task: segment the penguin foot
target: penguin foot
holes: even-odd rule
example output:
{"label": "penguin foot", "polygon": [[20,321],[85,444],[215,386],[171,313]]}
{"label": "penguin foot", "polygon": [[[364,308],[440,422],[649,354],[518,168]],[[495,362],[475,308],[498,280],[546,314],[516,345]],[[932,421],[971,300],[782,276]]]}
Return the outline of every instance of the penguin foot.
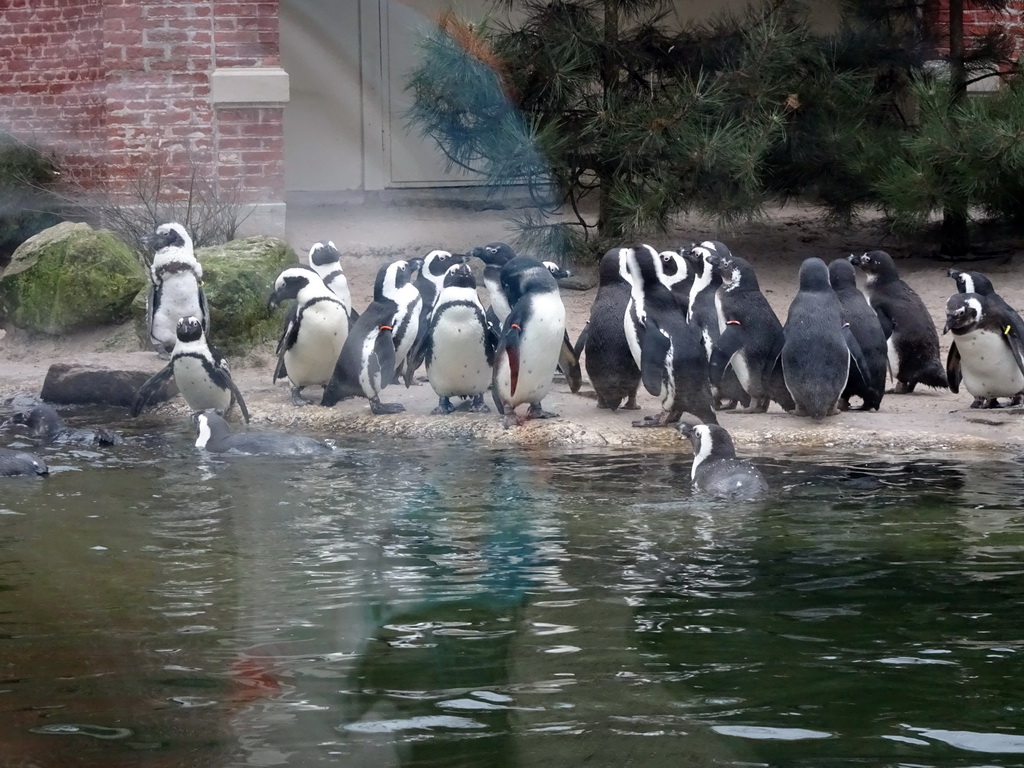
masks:
{"label": "penguin foot", "polygon": [[670,421],[671,414],[663,411],[655,416],[646,416],[642,419],[633,421],[632,426],[638,428],[654,428],[667,427],[679,420],[681,414],[677,415],[674,420]]}
{"label": "penguin foot", "polygon": [[718,400],[714,403],[714,410],[719,411],[728,411],[735,410],[738,406],[738,400],[734,399],[731,399],[726,401]]}
{"label": "penguin foot", "polygon": [[529,408],[526,415],[526,419],[545,419],[558,418],[558,414],[551,412],[544,411],[540,403],[532,403]]}
{"label": "penguin foot", "polygon": [[847,411],[851,410],[850,401],[846,398],[840,398],[837,404],[838,410],[843,411]]}
{"label": "penguin foot", "polygon": [[457,410],[448,397],[440,397],[438,406],[431,411],[431,415],[448,415]]}
{"label": "penguin foot", "polygon": [[374,415],[393,414],[403,412],[405,411],[405,407],[399,403],[382,403],[376,398],[370,400],[371,411]]}
{"label": "penguin foot", "polygon": [[294,406],[302,407],[311,404],[311,401],[305,398],[301,394],[301,388],[292,388],[291,393],[291,401]]}
{"label": "penguin foot", "polygon": [[472,413],[490,413],[491,409],[485,403],[481,394],[473,397],[473,401],[468,410]]}
{"label": "penguin foot", "polygon": [[623,410],[640,410],[640,406],[636,403],[636,393],[632,393],[627,399],[626,403],[622,406]]}
{"label": "penguin foot", "polygon": [[916,382],[911,382],[897,381],[896,385],[891,389],[886,390],[886,394],[909,394],[913,392]]}
{"label": "penguin foot", "polygon": [[999,405],[998,399],[992,398],[976,397],[969,407],[972,409],[988,409],[1001,407]]}
{"label": "penguin foot", "polygon": [[1011,398],[1006,407],[1018,407],[1024,404],[1024,394],[1017,394]]}

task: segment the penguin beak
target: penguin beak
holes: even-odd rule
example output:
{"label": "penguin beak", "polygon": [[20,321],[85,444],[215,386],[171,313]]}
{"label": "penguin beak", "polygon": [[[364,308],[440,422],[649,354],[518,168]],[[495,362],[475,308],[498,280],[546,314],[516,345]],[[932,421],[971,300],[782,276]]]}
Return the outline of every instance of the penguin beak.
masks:
{"label": "penguin beak", "polygon": [[959,317],[959,313],[955,313],[951,314],[948,314],[942,331],[943,335],[947,334],[948,332],[953,326],[955,322]]}

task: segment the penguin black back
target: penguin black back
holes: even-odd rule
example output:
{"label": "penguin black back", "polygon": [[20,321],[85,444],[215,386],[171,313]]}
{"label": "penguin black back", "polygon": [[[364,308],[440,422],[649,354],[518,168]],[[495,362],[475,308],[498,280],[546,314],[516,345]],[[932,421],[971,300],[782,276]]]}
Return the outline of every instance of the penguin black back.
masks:
{"label": "penguin black back", "polygon": [[584,348],[584,364],[597,398],[597,407],[616,410],[625,399],[625,409],[637,410],[636,395],[640,382],[640,371],[632,355],[625,333],[626,312],[631,293],[631,287],[627,277],[626,248],[614,248],[604,253],[599,266],[599,286],[591,309]]}
{"label": "penguin black back", "polygon": [[869,305],[865,296],[857,287],[855,269],[846,259],[835,259],[829,265],[829,278],[841,307],[842,318],[858,342],[867,369],[863,377],[856,369],[851,369],[849,378],[840,400],[840,409],[849,409],[849,398],[855,396],[862,399],[861,410],[878,410],[884,393],[888,364],[886,338],[876,314]]}

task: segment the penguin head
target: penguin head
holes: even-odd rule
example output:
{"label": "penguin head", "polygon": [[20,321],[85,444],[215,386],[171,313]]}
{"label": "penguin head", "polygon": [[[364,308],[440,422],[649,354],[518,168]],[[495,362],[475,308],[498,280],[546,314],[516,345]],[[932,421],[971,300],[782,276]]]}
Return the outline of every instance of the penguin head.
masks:
{"label": "penguin head", "polygon": [[849,288],[856,288],[856,276],[854,266],[846,259],[835,259],[828,265],[829,280],[832,287],[836,291]]}
{"label": "penguin head", "polygon": [[168,248],[181,248],[191,253],[193,249],[193,242],[185,227],[178,222],[163,223],[156,227],[155,231],[145,238],[145,244],[157,253]]}
{"label": "penguin head", "polygon": [[13,458],[26,470],[25,474],[33,473],[40,476],[49,474],[48,466],[42,458],[31,453],[18,451]]}
{"label": "penguin head", "polygon": [[394,299],[399,290],[405,286],[411,284],[417,268],[417,262],[422,263],[418,260],[398,260],[382,267],[378,272],[375,282],[375,300]]}
{"label": "penguin head", "polygon": [[199,318],[192,316],[179,318],[176,325],[176,336],[178,340],[182,342],[192,342],[200,340],[204,334],[202,323]]}
{"label": "penguin head", "polygon": [[[284,269],[276,279],[273,291],[268,299],[268,310],[274,309],[284,301],[297,298],[300,291],[313,283],[322,284],[322,279],[314,270],[301,265]],[[325,285],[323,290],[327,290]]]}
{"label": "penguin head", "polygon": [[677,284],[685,282],[692,275],[687,262],[679,252],[670,250],[659,252],[658,266],[659,276],[663,284],[671,289]]}
{"label": "penguin head", "polygon": [[799,272],[799,290],[804,291],[818,292],[823,291],[832,291],[828,267],[822,259],[814,257],[803,260]]}
{"label": "penguin head", "polygon": [[984,310],[981,297],[974,293],[956,293],[948,299],[946,305],[946,320],[943,330],[943,334],[953,330],[965,330],[976,324],[982,317]]}
{"label": "penguin head", "polygon": [[556,263],[551,261],[543,261],[542,263],[556,280],[564,279],[572,276],[573,273],[569,270],[560,266]]}
{"label": "penguin head", "polygon": [[530,257],[516,257],[504,265],[501,270],[500,279],[501,285],[510,305],[514,306],[527,292],[539,293],[558,292],[557,282],[549,270],[542,262]]}
{"label": "penguin head", "polygon": [[321,267],[327,265],[340,265],[340,253],[337,249],[333,241],[320,241],[313,244],[309,250],[308,257],[309,264],[314,267]]}
{"label": "penguin head", "polygon": [[472,271],[468,264],[464,263],[460,263],[450,267],[444,276],[443,286],[446,287],[476,288],[476,281]]}
{"label": "penguin head", "polygon": [[725,429],[717,425],[709,424],[689,424],[685,422],[680,422],[678,428],[680,435],[690,441],[694,455],[691,476],[695,473],[700,464],[713,455],[719,458],[735,458],[735,448],[731,437]]}
{"label": "penguin head", "polygon": [[219,441],[225,439],[231,432],[230,428],[225,419],[214,410],[210,409],[205,411],[193,414],[192,418],[197,430],[197,438],[195,442],[195,447],[202,450],[206,448],[211,441]]}
{"label": "penguin head", "polygon": [[899,277],[892,257],[884,251],[874,250],[858,256],[851,255],[849,259],[853,265],[858,266],[872,278],[882,277],[893,278]]}
{"label": "penguin head", "polygon": [[32,408],[28,411],[15,413],[10,420],[15,424],[21,424],[29,428],[35,437],[47,437],[56,435],[64,426],[62,419],[52,407],[47,405],[40,405]]}
{"label": "penguin head", "polygon": [[962,271],[952,268],[948,270],[947,275],[955,281],[959,293],[975,293],[983,295],[991,295],[994,291],[991,281],[985,276],[979,272],[971,271]]}
{"label": "penguin head", "polygon": [[478,258],[486,264],[501,267],[516,257],[516,253],[508,244],[501,242],[494,242],[481,246],[477,246],[470,250],[469,257],[474,257]]}
{"label": "penguin head", "polygon": [[722,285],[726,291],[736,290],[743,281],[749,289],[759,290],[756,278],[751,267],[744,259],[734,256],[726,249],[724,253],[712,247],[707,247],[714,241],[707,241],[701,245],[707,249],[707,261],[716,275],[722,279]]}
{"label": "penguin head", "polygon": [[625,281],[628,285],[630,281],[628,266],[626,248],[617,247],[609,250],[602,256],[599,265],[599,286],[610,285]]}
{"label": "penguin head", "polygon": [[466,258],[464,254],[456,254],[443,250],[433,250],[424,257],[421,269],[421,274],[424,278],[437,285],[443,285],[448,271],[456,265],[464,262]]}
{"label": "penguin head", "polygon": [[646,244],[638,244],[629,249],[629,254],[627,258],[630,280],[635,287],[651,286],[657,283],[662,283],[660,271],[660,256],[654,248]]}

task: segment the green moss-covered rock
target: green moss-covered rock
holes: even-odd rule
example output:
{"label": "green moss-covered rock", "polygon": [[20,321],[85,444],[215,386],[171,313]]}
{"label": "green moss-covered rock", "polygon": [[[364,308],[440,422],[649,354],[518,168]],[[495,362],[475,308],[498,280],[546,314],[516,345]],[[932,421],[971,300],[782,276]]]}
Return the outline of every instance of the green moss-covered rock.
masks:
{"label": "green moss-covered rock", "polygon": [[[278,275],[285,267],[298,262],[295,252],[283,240],[264,236],[254,236],[196,250],[196,256],[203,268],[204,290],[210,310],[210,342],[226,355],[239,355],[280,334],[282,310],[268,314],[266,303]],[[146,301],[147,287],[135,299],[131,308],[137,333],[144,347],[149,347],[146,323]]]}
{"label": "green moss-covered rock", "polygon": [[129,316],[132,299],[147,282],[144,270],[131,249],[110,231],[95,230],[87,224],[63,222],[28,239],[14,252],[11,262],[0,277],[0,316],[21,327],[52,335],[123,321]]}

